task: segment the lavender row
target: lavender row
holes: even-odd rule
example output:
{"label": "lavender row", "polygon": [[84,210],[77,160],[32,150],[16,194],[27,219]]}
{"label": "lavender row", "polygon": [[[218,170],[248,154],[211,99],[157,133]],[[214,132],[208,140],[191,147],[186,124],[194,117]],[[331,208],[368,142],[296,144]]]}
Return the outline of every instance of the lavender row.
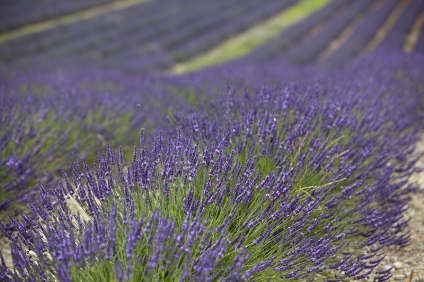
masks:
{"label": "lavender row", "polygon": [[408,34],[411,30],[413,25],[420,13],[424,12],[424,2],[418,1],[411,1],[397,20],[395,24],[387,34],[384,40],[379,45],[383,47],[388,47],[402,49],[405,42]]}
{"label": "lavender row", "polygon": [[391,0],[387,0],[376,11],[372,12],[366,16],[353,33],[339,48],[322,62],[323,65],[330,66],[336,66],[344,63],[360,53],[372,39],[377,32],[379,27],[382,25],[399,3],[398,1]]}
{"label": "lavender row", "polygon": [[420,36],[419,34],[419,39],[416,45],[414,50],[417,52],[422,52],[420,53],[424,52],[424,27],[421,31]]}
{"label": "lavender row", "polygon": [[323,22],[334,13],[335,13],[344,6],[349,5],[348,1],[340,0],[334,0],[320,10],[314,13],[304,20],[290,27],[286,30],[281,33],[278,37],[264,44],[245,57],[245,61],[254,61],[258,62],[270,60],[286,51],[289,46],[293,46],[297,42],[310,30],[319,23]]}
{"label": "lavender row", "polygon": [[316,35],[303,42],[282,56],[282,60],[287,63],[296,64],[303,64],[312,63],[321,52],[329,45],[331,41],[338,37],[351,22],[356,18],[361,16],[372,3],[374,1],[364,0],[360,0],[349,7],[348,7],[335,18],[328,22],[326,24]]}
{"label": "lavender row", "polygon": [[[184,108],[169,115],[169,126],[163,128],[163,134],[142,137],[130,157],[123,150],[101,149],[94,165],[75,160],[50,191],[39,183],[40,200],[30,206],[42,225],[27,216],[11,221],[18,233],[13,235],[5,225],[1,225],[3,234],[11,240],[14,271],[8,270],[4,263],[0,263],[0,273],[3,279],[27,280],[31,279],[86,280],[151,280],[196,281],[299,280],[314,279],[318,273],[332,280],[367,278],[373,273],[377,282],[390,279],[390,271],[375,270],[384,257],[383,247],[393,245],[403,246],[408,243],[407,221],[402,218],[410,193],[417,187],[407,182],[416,160],[412,155],[418,132],[424,126],[418,122],[423,94],[417,85],[422,75],[422,57],[389,53],[368,56],[350,65],[343,71],[325,73],[319,72],[307,78],[281,82],[282,72],[274,73],[276,80],[261,86],[261,70],[248,87],[229,87],[222,95],[210,89],[207,103],[196,108]],[[220,84],[228,69],[218,69],[174,80],[184,87],[199,87]],[[226,76],[229,81],[246,76],[246,69],[240,68],[235,76]],[[399,69],[403,69],[403,79],[395,79]]]}
{"label": "lavender row", "polygon": [[111,0],[97,0],[71,1],[73,2],[66,1],[62,1],[58,4],[57,1],[46,0],[38,1],[28,1],[2,1],[0,5],[0,32],[4,32],[16,28],[49,19],[92,7],[101,4],[112,2]]}

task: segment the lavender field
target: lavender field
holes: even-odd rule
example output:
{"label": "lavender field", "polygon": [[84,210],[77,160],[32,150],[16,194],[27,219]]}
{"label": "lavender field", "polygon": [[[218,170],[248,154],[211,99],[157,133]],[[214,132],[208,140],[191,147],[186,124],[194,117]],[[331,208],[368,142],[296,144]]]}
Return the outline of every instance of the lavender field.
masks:
{"label": "lavender field", "polygon": [[424,1],[420,0],[226,0],[120,0],[56,1],[1,0],[0,9],[0,281],[419,281],[424,277],[424,211],[424,146]]}

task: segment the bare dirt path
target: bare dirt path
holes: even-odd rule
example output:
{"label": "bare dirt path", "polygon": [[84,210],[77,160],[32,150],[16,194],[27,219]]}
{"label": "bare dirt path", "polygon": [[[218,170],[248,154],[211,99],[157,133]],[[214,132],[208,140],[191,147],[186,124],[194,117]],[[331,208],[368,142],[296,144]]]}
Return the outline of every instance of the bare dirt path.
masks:
{"label": "bare dirt path", "polygon": [[[410,223],[411,233],[411,241],[408,246],[399,250],[395,248],[388,249],[387,255],[380,268],[385,269],[393,267],[393,275],[390,281],[407,281],[424,282],[424,171],[412,175],[410,181],[418,184],[420,188],[417,194],[411,195],[412,199],[409,204],[409,209],[406,213],[406,217],[411,219]],[[422,136],[421,142],[417,145],[416,152],[419,153],[424,153],[424,136]],[[424,156],[418,161],[417,166],[424,167]]]}

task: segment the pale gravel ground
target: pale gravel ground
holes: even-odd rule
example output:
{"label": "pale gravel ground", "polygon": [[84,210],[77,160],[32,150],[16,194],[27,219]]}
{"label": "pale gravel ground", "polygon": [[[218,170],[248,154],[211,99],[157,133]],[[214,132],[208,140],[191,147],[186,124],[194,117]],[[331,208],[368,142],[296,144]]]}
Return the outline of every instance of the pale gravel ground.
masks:
{"label": "pale gravel ground", "polygon": [[[411,241],[409,245],[401,249],[393,247],[386,249],[386,256],[385,258],[379,267],[379,269],[385,269],[392,268],[392,278],[388,281],[413,282],[424,282],[424,170],[411,176],[410,181],[418,184],[420,188],[419,192],[413,195],[409,205],[409,209],[406,213],[406,217],[411,219],[410,223],[411,233]],[[0,237],[0,248],[5,259],[6,264],[10,267],[12,266],[12,261],[10,253],[9,242],[5,237]],[[424,134],[416,149],[416,153],[424,153]],[[417,163],[417,167],[424,167],[424,156]],[[361,280],[364,281],[373,281],[371,280]]]}
{"label": "pale gravel ground", "polygon": [[[405,281],[424,282],[424,170],[411,176],[410,181],[413,182],[418,183],[420,189],[417,194],[411,195],[412,199],[409,204],[409,209],[406,214],[407,217],[411,218],[410,224],[411,232],[411,243],[405,248],[398,250],[394,248],[389,250],[387,256],[384,261],[384,267],[394,267],[392,279],[389,281]],[[424,135],[423,135],[420,143],[418,144],[416,149],[417,153],[424,153]],[[424,156],[418,161],[417,166],[424,167]]]}

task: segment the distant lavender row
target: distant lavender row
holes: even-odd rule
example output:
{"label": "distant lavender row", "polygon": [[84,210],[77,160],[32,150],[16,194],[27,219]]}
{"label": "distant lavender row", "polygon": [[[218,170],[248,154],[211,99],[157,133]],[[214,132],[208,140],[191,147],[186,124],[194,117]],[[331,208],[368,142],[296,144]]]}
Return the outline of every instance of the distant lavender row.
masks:
{"label": "distant lavender row", "polygon": [[390,15],[395,8],[399,3],[398,1],[394,0],[388,0],[383,3],[381,7],[367,15],[365,17],[350,37],[333,53],[329,57],[325,58],[322,64],[328,66],[335,66],[340,65],[346,62],[350,59],[359,54],[367,45],[369,43],[380,27]]}
{"label": "distant lavender row", "polygon": [[424,29],[422,26],[421,29],[421,33],[420,31],[418,41],[415,47],[415,51],[423,53],[424,51]]}
{"label": "distant lavender row", "polygon": [[361,16],[372,3],[374,1],[366,0],[360,0],[348,7],[333,19],[326,23],[324,27],[314,36],[303,42],[288,52],[283,54],[281,60],[293,64],[301,64],[312,63],[316,57],[330,45],[331,41],[338,37],[354,19]]}
{"label": "distant lavender row", "polygon": [[406,41],[406,38],[409,32],[411,32],[413,25],[420,13],[424,11],[424,1],[411,1],[397,20],[395,24],[386,35],[385,39],[381,42],[380,46],[385,47],[391,47],[391,48],[395,47],[401,49]]}
{"label": "distant lavender row", "polygon": [[80,0],[66,1],[44,0],[38,1],[26,0],[22,1],[10,0],[2,0],[0,3],[0,32],[4,32],[16,28],[44,20],[60,16],[71,13],[97,5],[112,2],[112,0]]}
{"label": "distant lavender row", "polygon": [[290,27],[284,31],[276,38],[264,44],[245,57],[246,61],[252,61],[261,62],[271,60],[285,52],[289,46],[293,46],[311,29],[318,24],[325,21],[329,17],[343,7],[349,5],[348,1],[340,0],[334,0],[320,10],[314,13],[302,21]]}

